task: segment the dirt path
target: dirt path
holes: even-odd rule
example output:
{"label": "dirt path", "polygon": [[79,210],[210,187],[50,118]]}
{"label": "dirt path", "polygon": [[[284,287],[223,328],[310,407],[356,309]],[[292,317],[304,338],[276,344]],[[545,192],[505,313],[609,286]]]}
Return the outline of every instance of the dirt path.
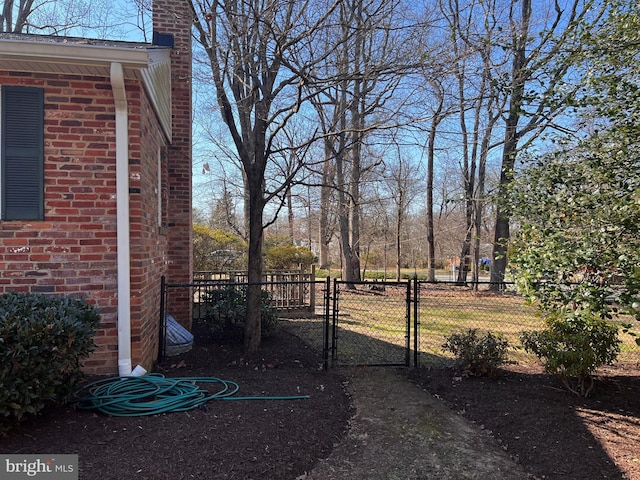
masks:
{"label": "dirt path", "polygon": [[347,388],[352,396],[356,411],[348,432],[327,459],[321,460],[311,473],[301,476],[296,480],[452,480],[469,479],[520,480],[528,477],[523,470],[498,446],[497,442],[483,431],[457,415],[438,400],[408,381],[404,370],[377,367],[345,370],[344,374],[348,380]]}

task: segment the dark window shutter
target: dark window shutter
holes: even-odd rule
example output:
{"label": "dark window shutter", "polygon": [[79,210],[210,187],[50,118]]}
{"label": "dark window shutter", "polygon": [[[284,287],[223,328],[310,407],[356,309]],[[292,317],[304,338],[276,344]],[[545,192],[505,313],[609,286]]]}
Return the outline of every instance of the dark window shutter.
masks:
{"label": "dark window shutter", "polygon": [[0,128],[1,132],[0,146],[1,150],[1,190],[2,220],[44,220],[44,93],[42,88],[3,86],[2,91],[2,107]]}

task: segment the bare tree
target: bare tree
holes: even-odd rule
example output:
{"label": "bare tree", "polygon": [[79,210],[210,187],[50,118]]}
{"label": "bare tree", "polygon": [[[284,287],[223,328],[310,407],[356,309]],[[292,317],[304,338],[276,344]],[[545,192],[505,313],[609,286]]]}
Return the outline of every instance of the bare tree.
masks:
{"label": "bare tree", "polygon": [[404,74],[411,65],[411,58],[407,53],[410,48],[406,41],[406,33],[399,24],[393,24],[400,5],[399,0],[380,0],[369,2],[361,0],[345,0],[340,6],[337,20],[340,30],[335,43],[335,53],[324,66],[324,74],[335,77],[337,81],[326,88],[318,89],[314,101],[324,136],[325,156],[335,164],[330,169],[334,172],[332,186],[336,191],[338,228],[342,259],[343,279],[349,282],[355,282],[361,279],[360,263],[362,200],[361,187],[363,174],[375,166],[375,160],[364,155],[366,144],[375,138],[375,132],[381,129],[397,128],[399,103],[391,102]]}
{"label": "bare tree", "polygon": [[454,67],[453,72],[457,85],[457,98],[460,133],[460,141],[462,148],[460,166],[462,182],[462,197],[464,213],[464,235],[459,256],[460,262],[456,282],[466,283],[469,271],[473,268],[474,279],[478,280],[478,262],[487,158],[493,141],[494,129],[501,115],[504,99],[500,94],[494,75],[500,70],[504,62],[503,58],[492,54],[495,32],[500,30],[498,20],[495,15],[495,6],[492,2],[480,3],[476,14],[473,9],[462,11],[457,0],[450,0],[442,4],[442,10],[448,23],[451,34]]}
{"label": "bare tree", "polygon": [[146,39],[146,23],[150,16],[151,7],[149,0],[124,0],[118,3],[118,8],[113,8],[113,2],[106,0],[3,0],[3,4],[0,14],[0,32],[13,33],[86,36],[102,38],[119,39],[134,36],[141,39]]}
{"label": "bare tree", "polygon": [[0,31],[3,32],[22,33],[27,29],[29,17],[33,14],[34,8],[34,0],[30,0],[17,2],[14,0],[4,0],[2,14],[0,17]]}
{"label": "bare tree", "polygon": [[329,245],[334,234],[335,226],[335,220],[331,207],[335,191],[332,187],[332,180],[335,174],[335,164],[327,157],[323,163],[322,170],[320,198],[319,225],[319,262],[320,268],[326,268],[330,265],[329,256]]}
{"label": "bare tree", "polygon": [[225,3],[202,0],[193,2],[198,15],[195,25],[199,42],[206,52],[222,120],[228,128],[242,168],[246,183],[246,216],[249,232],[247,315],[244,336],[244,350],[249,354],[257,351],[261,342],[260,309],[260,285],[263,275],[263,251],[264,209],[269,201],[284,193],[297,173],[297,168],[290,172],[269,192],[265,192],[265,174],[279,147],[277,140],[287,124],[299,111],[304,102],[303,87],[313,68],[314,61],[309,49],[336,5],[329,4],[319,13],[308,1],[286,0],[274,0],[266,3],[256,0],[233,0]]}
{"label": "bare tree", "polygon": [[[507,245],[509,237],[509,215],[503,203],[510,182],[515,172],[517,153],[535,141],[547,128],[556,128],[573,92],[566,80],[571,57],[578,46],[573,44],[579,29],[589,27],[589,17],[598,17],[599,10],[591,0],[546,1],[536,4],[536,15],[532,16],[532,2],[528,0],[492,0],[479,2],[472,0],[441,0],[442,25],[449,31],[448,40],[457,87],[454,91],[457,103],[458,125],[447,124],[448,130],[457,137],[460,179],[459,199],[462,203],[464,232],[459,253],[461,265],[457,281],[465,282],[472,265],[476,279],[484,210],[487,204],[486,185],[487,169],[492,150],[500,148],[500,183],[493,199],[497,205],[494,238],[492,281],[498,286],[504,279]],[[447,136],[438,132],[433,141],[441,145]]]}
{"label": "bare tree", "polygon": [[508,38],[499,47],[506,50],[511,56],[511,69],[503,86],[507,99],[508,107],[504,124],[504,138],[502,142],[501,173],[496,204],[496,217],[491,281],[497,287],[504,281],[507,265],[507,248],[510,237],[510,215],[504,202],[515,171],[517,153],[541,134],[545,129],[555,126],[554,122],[570,104],[569,100],[578,86],[573,87],[564,81],[572,64],[572,58],[581,47],[574,42],[581,29],[590,28],[602,14],[603,4],[587,0],[573,0],[543,5],[549,8],[547,13],[537,4],[534,18],[531,0],[511,0],[508,6]]}
{"label": "bare tree", "polygon": [[[446,93],[443,78],[433,77],[429,74],[425,79],[427,85],[431,87],[431,91],[435,100],[435,104],[432,111],[430,123],[427,136],[427,163],[426,186],[426,218],[427,240],[427,257],[428,281],[435,281],[436,248],[435,243],[435,234],[434,230],[435,226],[434,215],[435,215],[434,200],[435,162],[436,153],[435,153],[438,129],[441,123],[447,116],[451,114],[451,109],[445,107],[445,100]],[[435,69],[441,73],[443,69]],[[430,67],[429,72],[434,71]]]}
{"label": "bare tree", "polygon": [[387,186],[388,195],[395,208],[394,216],[395,224],[395,229],[394,233],[395,241],[395,250],[396,280],[401,281],[402,253],[402,237],[410,206],[418,194],[419,180],[420,178],[418,174],[419,166],[415,162],[408,158],[403,158],[402,152],[398,151],[394,159],[386,159],[384,175]]}

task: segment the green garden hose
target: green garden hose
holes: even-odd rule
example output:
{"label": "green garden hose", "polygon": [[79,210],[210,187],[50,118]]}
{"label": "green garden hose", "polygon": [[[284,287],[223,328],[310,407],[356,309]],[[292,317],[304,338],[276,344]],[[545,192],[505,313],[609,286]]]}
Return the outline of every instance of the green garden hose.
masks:
{"label": "green garden hose", "polygon": [[[149,374],[144,376],[134,377],[119,377],[100,380],[89,384],[81,388],[79,393],[87,390],[89,394],[74,401],[79,409],[90,410],[95,410],[111,416],[137,416],[154,415],[169,412],[179,412],[186,411],[202,406],[211,400],[292,400],[309,398],[309,395],[283,396],[248,396],[242,397],[234,396],[240,388],[237,383],[212,377],[197,377],[167,378],[160,374]],[[198,383],[203,384],[217,384],[220,388],[214,394],[197,386]]]}

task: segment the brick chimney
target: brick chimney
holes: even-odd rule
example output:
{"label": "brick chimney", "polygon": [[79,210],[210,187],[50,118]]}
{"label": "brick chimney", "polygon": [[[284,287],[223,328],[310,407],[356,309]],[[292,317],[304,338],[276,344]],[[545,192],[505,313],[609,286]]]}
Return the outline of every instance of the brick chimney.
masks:
{"label": "brick chimney", "polygon": [[[168,257],[169,265],[167,283],[190,283],[192,278],[192,101],[191,89],[192,73],[192,44],[191,29],[195,15],[190,0],[153,0],[153,25],[154,37],[165,46],[173,35],[173,46],[171,54],[172,110],[172,138],[168,153],[168,180],[169,186],[168,209]],[[188,289],[178,289],[169,296],[169,311],[184,327],[191,328],[191,300]]]}

